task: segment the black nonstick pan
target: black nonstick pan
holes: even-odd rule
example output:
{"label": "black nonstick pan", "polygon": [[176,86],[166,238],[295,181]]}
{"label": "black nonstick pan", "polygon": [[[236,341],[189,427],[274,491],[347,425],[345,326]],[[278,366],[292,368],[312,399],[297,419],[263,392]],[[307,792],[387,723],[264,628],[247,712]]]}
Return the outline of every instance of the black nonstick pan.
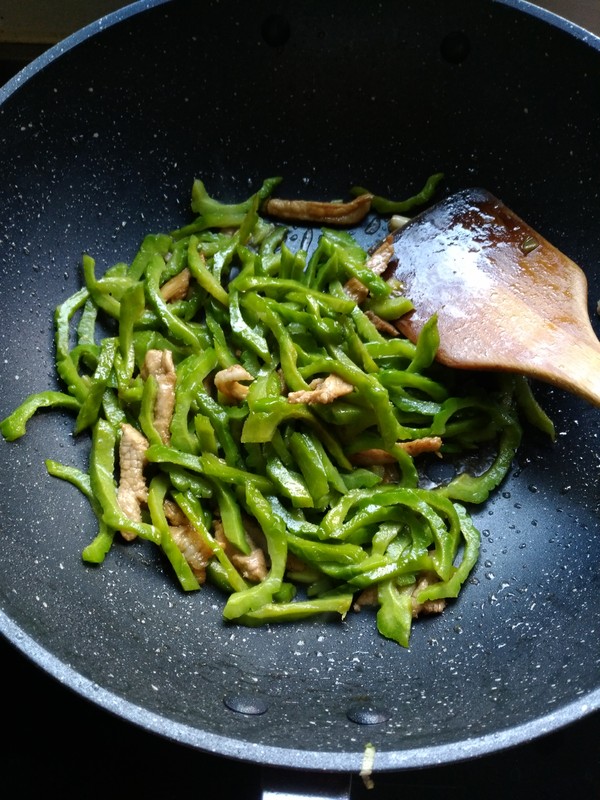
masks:
{"label": "black nonstick pan", "polygon": [[[391,197],[411,195],[434,171],[445,173],[439,196],[467,186],[485,186],[587,271],[593,324],[600,292],[600,148],[600,40],[522,2],[411,0],[377,2],[175,1],[134,3],[56,46],[0,90],[0,243],[0,416],[6,416],[27,393],[53,387],[52,313],[55,306],[80,285],[80,254],[90,251],[101,269],[132,257],[143,235],[188,222],[191,181],[199,176],[214,194],[227,201],[245,197],[268,175],[283,175],[282,193],[309,198],[341,197],[356,183]],[[60,683],[107,711],[172,742],[238,762],[344,776],[361,772],[367,744],[374,746],[373,774],[463,761],[518,745],[592,715],[600,708],[600,511],[599,410],[554,388],[536,384],[535,393],[557,425],[555,444],[529,431],[503,486],[474,516],[482,534],[481,558],[470,584],[441,616],[417,622],[408,650],[378,636],[368,611],[349,615],[343,623],[317,621],[255,630],[223,624],[220,597],[211,587],[185,597],[150,551],[117,546],[102,569],[89,569],[79,559],[93,526],[87,504],[73,488],[46,475],[45,457],[85,467],[87,443],[70,435],[72,421],[58,414],[39,414],[18,443],[0,442],[1,483],[0,628],[8,641]],[[356,234],[368,245],[371,237],[365,227]]]}

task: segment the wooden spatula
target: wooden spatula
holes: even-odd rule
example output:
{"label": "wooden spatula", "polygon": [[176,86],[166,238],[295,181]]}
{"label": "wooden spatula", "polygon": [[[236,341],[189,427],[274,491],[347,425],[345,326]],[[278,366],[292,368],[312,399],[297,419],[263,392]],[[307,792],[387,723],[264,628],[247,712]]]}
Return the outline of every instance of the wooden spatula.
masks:
{"label": "wooden spatula", "polygon": [[561,387],[600,406],[600,344],[593,331],[587,307],[587,280],[581,269],[486,190],[472,189],[454,194],[413,219],[393,235],[394,256],[384,277],[396,277],[403,284],[405,293],[414,303],[415,309],[394,323],[408,338],[415,341],[423,325],[433,314],[437,314],[440,339],[439,362],[460,368],[517,372]]}

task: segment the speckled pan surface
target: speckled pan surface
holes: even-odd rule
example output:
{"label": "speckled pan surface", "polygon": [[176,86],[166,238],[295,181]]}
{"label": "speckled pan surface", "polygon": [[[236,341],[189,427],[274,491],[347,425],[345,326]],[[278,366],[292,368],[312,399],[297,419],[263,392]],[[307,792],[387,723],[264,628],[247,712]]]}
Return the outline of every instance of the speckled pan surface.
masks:
{"label": "speckled pan surface", "polygon": [[[55,305],[78,286],[81,253],[88,250],[101,268],[132,257],[143,235],[188,221],[192,178],[202,177],[211,192],[226,199],[245,197],[268,175],[282,174],[284,192],[309,197],[340,197],[357,182],[394,197],[413,193],[433,171],[445,172],[444,193],[470,185],[484,185],[583,267],[589,275],[591,314],[600,295],[600,149],[600,56],[598,39],[521,3],[418,0],[390,2],[191,2],[137,3],[76,35],[28,68],[0,92],[0,248],[0,416],[4,416],[28,393],[53,386],[52,315]],[[95,530],[87,505],[73,488],[46,476],[45,457],[86,466],[87,443],[72,438],[70,420],[55,414],[39,415],[20,442],[0,444],[0,577],[1,629],[9,639],[68,687],[143,727],[204,750],[265,764],[345,771],[360,769],[366,742],[376,746],[376,769],[398,769],[462,759],[525,741],[600,708],[600,493],[598,445],[600,410],[541,385],[536,392],[557,424],[555,445],[530,434],[500,492],[474,515],[483,534],[481,558],[472,581],[442,616],[416,624],[408,651],[378,637],[368,611],[338,623],[314,623],[252,630],[222,625],[220,597],[210,589],[184,597],[150,548],[116,546],[101,569],[85,568],[79,554]],[[356,708],[367,712],[367,725],[354,722]]]}

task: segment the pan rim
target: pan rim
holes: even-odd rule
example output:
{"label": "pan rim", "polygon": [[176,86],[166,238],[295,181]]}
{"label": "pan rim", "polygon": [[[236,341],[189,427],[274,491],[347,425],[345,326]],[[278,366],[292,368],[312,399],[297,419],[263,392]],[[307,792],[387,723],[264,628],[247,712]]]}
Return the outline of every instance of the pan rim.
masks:
{"label": "pan rim", "polygon": [[[0,632],[8,642],[51,677],[84,699],[125,721],[161,737],[216,755],[267,766],[345,773],[361,770],[363,751],[350,752],[304,751],[249,743],[245,740],[213,734],[169,719],[132,703],[91,681],[59,659],[30,636],[2,610],[0,610]],[[600,687],[542,717],[503,730],[462,741],[377,753],[374,770],[382,772],[453,763],[487,755],[511,748],[558,730],[600,711]],[[24,86],[30,79],[64,54],[110,27],[147,10],[169,4],[176,0],[138,0],[102,17],[67,37],[41,54],[0,88],[0,110],[11,95]],[[595,48],[600,51],[600,37],[554,13],[524,0],[492,0],[497,3],[538,18]]]}
{"label": "pan rim", "polygon": [[[74,32],[46,50],[27,65],[0,87],[0,110],[7,99],[32,77],[67,52],[106,29],[130,17],[159,6],[171,4],[175,0],[133,0],[135,1],[103,16]],[[536,5],[528,0],[492,0],[492,2],[509,7],[538,18],[599,50],[600,50],[600,37],[581,26],[561,16],[557,13]]]}
{"label": "pan rim", "polygon": [[[126,722],[160,737],[213,755],[262,766],[340,773],[358,773],[363,766],[364,748],[351,752],[300,750],[248,742],[242,738],[226,737],[175,721],[130,702],[87,678],[54,655],[24,631],[0,609],[0,632],[21,654],[39,667],[48,675],[83,699]],[[373,772],[388,772],[458,763],[507,750],[557,731],[600,711],[600,688],[562,706],[544,716],[501,730],[467,739],[441,744],[389,751],[376,751]]]}
{"label": "pan rim", "polygon": [[135,1],[103,16],[74,32],[50,47],[30,62],[4,84],[0,86],[0,110],[9,97],[18,90],[34,76],[66,53],[103,31],[130,17],[152,8],[171,3],[174,0],[135,0]]}

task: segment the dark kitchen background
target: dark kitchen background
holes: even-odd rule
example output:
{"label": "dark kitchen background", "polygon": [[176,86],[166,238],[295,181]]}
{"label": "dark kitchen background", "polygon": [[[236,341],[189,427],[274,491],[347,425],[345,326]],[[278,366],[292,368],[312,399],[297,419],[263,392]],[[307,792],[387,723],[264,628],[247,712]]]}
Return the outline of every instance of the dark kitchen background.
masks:
{"label": "dark kitchen background", "polygon": [[[5,797],[29,797],[38,792],[56,792],[61,798],[150,797],[218,797],[222,800],[248,800],[261,797],[263,775],[259,766],[200,753],[135,727],[86,702],[43,673],[5,641],[0,641],[0,663],[2,668],[4,741],[0,757]],[[463,763],[409,771],[376,774],[374,788],[368,790],[357,775],[352,781],[352,799],[384,800],[439,792],[453,800],[480,798],[560,798],[572,795],[588,798],[600,797],[600,715],[596,713],[574,724],[518,747]],[[83,26],[125,5],[117,0],[0,0],[0,85],[51,46]],[[600,0],[548,0],[536,4],[600,35]],[[305,777],[288,773],[269,796],[273,800],[283,800],[287,797],[333,797],[335,789],[322,777],[316,786],[306,785]]]}

